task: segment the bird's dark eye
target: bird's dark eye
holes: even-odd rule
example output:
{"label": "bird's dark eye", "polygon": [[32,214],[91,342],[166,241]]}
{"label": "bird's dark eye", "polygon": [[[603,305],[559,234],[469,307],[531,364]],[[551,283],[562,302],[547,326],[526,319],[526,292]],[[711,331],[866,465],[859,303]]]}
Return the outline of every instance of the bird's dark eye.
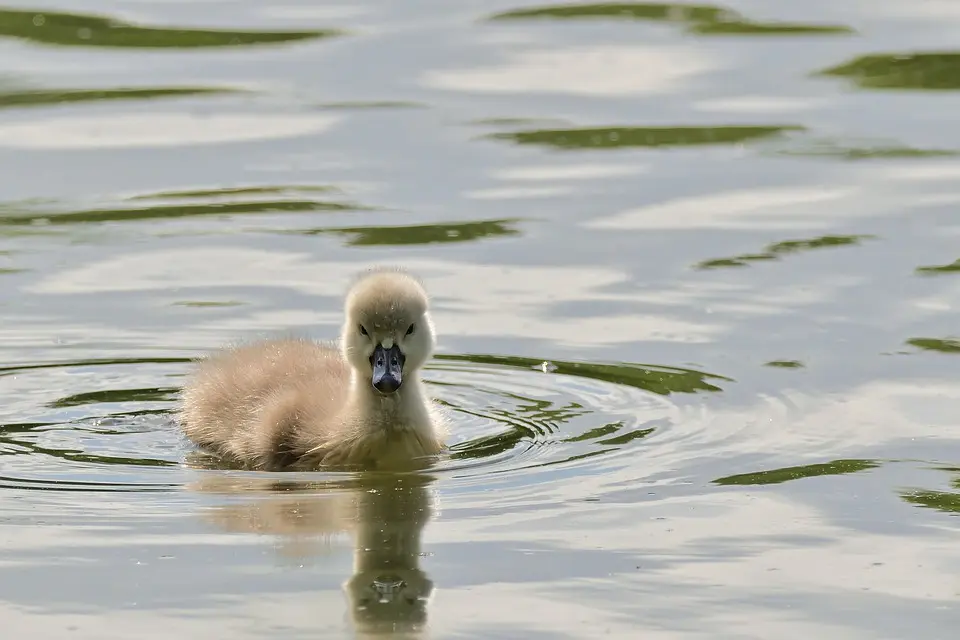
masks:
{"label": "bird's dark eye", "polygon": [[366,336],[368,336],[368,332],[367,331],[363,325],[360,325],[359,327],[359,331],[361,335]]}
{"label": "bird's dark eye", "polygon": [[415,324],[411,324],[409,328],[407,329],[406,334],[408,336],[412,335],[414,333],[416,326]]}

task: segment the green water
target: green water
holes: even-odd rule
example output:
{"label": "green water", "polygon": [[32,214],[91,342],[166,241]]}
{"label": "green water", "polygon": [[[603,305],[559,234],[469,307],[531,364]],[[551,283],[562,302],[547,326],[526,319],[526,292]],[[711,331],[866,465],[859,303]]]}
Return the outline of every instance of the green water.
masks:
{"label": "green water", "polygon": [[[959,625],[960,335],[954,303],[959,301],[960,10],[950,2],[740,2],[724,5],[644,3],[395,2],[50,0],[0,8],[0,627],[16,638],[692,638],[953,638]],[[425,374],[430,390],[455,416],[449,454],[428,472],[415,474],[259,473],[224,469],[181,437],[171,414],[191,359],[236,340],[289,333],[335,338],[344,289],[355,272],[374,264],[401,264],[421,276],[432,295],[440,349]]]}

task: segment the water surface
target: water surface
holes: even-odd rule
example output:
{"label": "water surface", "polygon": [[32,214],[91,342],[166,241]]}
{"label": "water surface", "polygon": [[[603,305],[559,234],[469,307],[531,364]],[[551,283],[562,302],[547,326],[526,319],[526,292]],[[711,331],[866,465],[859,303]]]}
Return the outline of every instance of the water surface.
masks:
{"label": "water surface", "polygon": [[[159,0],[54,1],[0,8],[0,560],[0,623],[17,637],[128,638],[192,637],[681,638],[952,638],[960,620],[958,530],[960,475],[957,207],[960,170],[960,12],[951,2],[736,2],[727,4],[479,2],[163,2]],[[455,416],[450,455],[421,474],[258,473],[224,469],[185,442],[170,415],[192,358],[238,339],[287,333],[335,338],[344,286],[360,268],[398,262],[421,275],[433,295],[440,350],[425,374],[431,391]]]}

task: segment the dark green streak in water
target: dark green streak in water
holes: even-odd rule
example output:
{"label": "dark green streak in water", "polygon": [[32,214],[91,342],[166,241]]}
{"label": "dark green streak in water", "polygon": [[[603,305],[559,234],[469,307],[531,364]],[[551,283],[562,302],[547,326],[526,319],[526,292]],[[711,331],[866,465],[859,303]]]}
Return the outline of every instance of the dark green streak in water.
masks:
{"label": "dark green streak in water", "polygon": [[634,440],[643,438],[654,432],[656,428],[650,428],[640,429],[608,438],[624,427],[623,422],[617,422],[590,429],[582,434],[564,439],[563,442],[570,443],[589,441],[596,441],[597,444],[608,446],[619,446],[627,444]]}
{"label": "dark green streak in water", "polygon": [[[617,449],[600,449],[567,457],[567,458],[539,463],[517,468],[515,471],[560,465],[562,465],[595,457],[615,450]],[[507,473],[515,470],[507,469],[493,471],[492,473]]]}
{"label": "dark green streak in water", "polygon": [[953,262],[948,264],[918,267],[915,272],[926,275],[934,275],[939,274],[960,272],[960,259],[958,259]]}
{"label": "dark green streak in water", "polygon": [[334,187],[322,185],[271,185],[264,186],[227,187],[223,188],[160,192],[135,196],[128,199],[133,201],[140,200],[189,199],[218,198],[228,196],[255,195],[277,195],[294,192],[299,193],[327,193],[335,191]]}
{"label": "dark green streak in water", "polygon": [[938,351],[942,353],[950,353],[948,354],[960,353],[960,339],[952,338],[939,339],[935,338],[914,338],[907,340],[907,344],[926,351]]}
{"label": "dark green streak in water", "polygon": [[[122,492],[137,493],[163,491],[168,492],[182,489],[179,484],[144,484],[126,483],[88,482],[73,480],[40,480],[0,476],[0,487],[24,490],[83,492]],[[177,466],[176,463],[164,461],[149,461],[156,464],[146,466]],[[104,458],[105,461],[112,462],[119,459],[113,458]]]}
{"label": "dark green streak in water", "polygon": [[174,97],[234,93],[233,89],[226,89],[194,87],[173,87],[159,88],[131,88],[88,90],[73,89],[51,90],[26,90],[10,92],[0,92],[0,108],[11,108],[50,105],[66,103],[123,100],[141,100]]}
{"label": "dark green streak in water", "polygon": [[23,433],[30,433],[42,428],[54,426],[57,423],[11,423],[0,425],[0,434]]}
{"label": "dark green streak in water", "polygon": [[[948,514],[955,514],[960,513],[960,493],[944,491],[918,490],[901,492],[901,498],[907,502],[924,508],[935,509]],[[960,488],[960,479],[954,478],[951,483],[955,487]],[[957,472],[957,469],[943,469],[947,471]]]}
{"label": "dark green streak in water", "polygon": [[465,242],[479,240],[483,238],[517,236],[520,232],[511,226],[517,220],[502,220],[476,221],[457,223],[415,225],[405,226],[332,228],[326,229],[316,229],[294,232],[304,235],[332,234],[343,235],[349,238],[346,244],[350,246],[382,246],[417,245]]}
{"label": "dark green streak in water", "polygon": [[511,448],[521,440],[535,441],[538,436],[546,436],[556,430],[556,425],[585,414],[581,406],[575,403],[569,403],[566,407],[553,408],[553,403],[546,400],[534,400],[511,394],[505,394],[521,403],[512,411],[497,409],[491,409],[487,411],[478,411],[445,403],[445,405],[459,412],[485,419],[491,419],[508,425],[510,431],[459,445],[456,449],[468,457],[479,457],[473,453],[478,445],[488,456]]}
{"label": "dark green streak in water", "polygon": [[[167,408],[161,409],[141,409],[137,410],[116,412],[107,414],[110,418],[132,418],[145,416],[168,415],[172,413],[171,409]],[[97,433],[107,433],[102,427],[98,427]],[[126,433],[125,431],[123,432],[115,432],[118,433]]]}
{"label": "dark green streak in water", "polygon": [[5,438],[0,438],[0,442],[6,442],[15,446],[28,449],[31,454],[40,454],[58,458],[69,461],[97,464],[106,464],[148,467],[170,467],[177,466],[176,462],[154,459],[103,456],[83,453],[78,450],[47,448],[31,442],[11,441]]}
{"label": "dark green streak in water", "polygon": [[174,387],[160,387],[154,388],[112,390],[98,391],[72,395],[57,400],[49,405],[54,408],[61,408],[100,403],[137,402],[153,402],[173,400],[180,388]]}
{"label": "dark green streak in water", "polygon": [[904,146],[896,144],[876,144],[872,145],[868,142],[860,145],[852,144],[844,144],[838,141],[823,140],[806,142],[800,141],[788,148],[774,150],[774,155],[798,157],[830,157],[848,161],[856,161],[890,159],[927,158],[956,156],[960,154],[957,150],[941,149],[923,149]]}
{"label": "dark green streak in water", "polygon": [[[559,374],[575,376],[631,386],[662,395],[668,395],[672,393],[695,393],[701,391],[719,392],[721,388],[706,381],[711,380],[733,381],[729,378],[688,369],[623,363],[611,364],[582,363],[552,360],[551,364],[556,367],[554,371]],[[544,361],[530,358],[473,354],[461,355],[439,354],[433,357],[439,360],[465,361],[475,363],[527,369],[538,367]]]}
{"label": "dark green streak in water", "polygon": [[470,441],[459,446],[450,448],[450,456],[454,459],[480,459],[498,455],[514,449],[517,445],[525,440],[532,441],[536,438],[535,432],[527,427],[519,425],[512,425],[508,431],[503,432]]}
{"label": "dark green streak in water", "polygon": [[619,446],[627,444],[634,440],[643,438],[649,435],[656,430],[653,428],[647,428],[630,432],[613,437],[598,441],[598,444],[609,446]]}
{"label": "dark green streak in water", "polygon": [[484,137],[493,139],[508,140],[520,145],[538,145],[570,150],[575,149],[610,149],[635,147],[654,148],[659,147],[734,144],[775,136],[790,131],[803,131],[804,127],[792,125],[775,126],[649,127],[623,127],[546,129],[490,134]]}
{"label": "dark green streak in water", "polygon": [[859,244],[862,240],[875,238],[870,235],[829,235],[811,239],[791,240],[775,243],[767,246],[763,252],[752,254],[744,254],[733,257],[707,260],[697,264],[696,269],[710,269],[747,266],[750,262],[776,260],[781,256],[799,252],[830,247],[849,246]]}
{"label": "dark green streak in water", "polygon": [[[902,499],[907,502],[921,507],[935,509],[950,514],[960,513],[960,493],[945,491],[917,490],[905,491],[900,494]],[[940,470],[956,474],[960,469],[953,467],[939,467]],[[950,483],[954,488],[960,488],[960,477],[954,477]]]}
{"label": "dark green streak in water", "polygon": [[742,267],[747,266],[749,262],[755,261],[772,260],[776,259],[775,257],[767,254],[744,254],[731,258],[722,258],[706,260],[701,262],[695,266],[699,269],[714,269],[719,268]]}
{"label": "dark green streak in water", "polygon": [[605,425],[591,429],[579,435],[564,439],[563,442],[577,442],[593,440],[615,433],[623,427],[623,422],[618,422]]}
{"label": "dark green streak in water", "polygon": [[329,202],[310,200],[278,200],[272,201],[222,202],[200,204],[166,205],[138,208],[97,209],[62,213],[48,211],[5,214],[0,214],[0,226],[26,226],[41,222],[53,225],[179,218],[198,216],[247,214],[274,212],[343,211],[361,210],[362,206],[346,203]]}
{"label": "dark green streak in water", "polygon": [[798,360],[775,360],[767,362],[764,366],[775,368],[781,368],[794,369],[803,368],[804,366],[802,362]]}
{"label": "dark green streak in water", "polygon": [[841,25],[820,25],[800,23],[767,23],[750,21],[734,11],[713,5],[697,5],[662,3],[602,3],[591,4],[551,5],[504,12],[491,16],[491,20],[517,20],[540,19],[573,20],[593,19],[650,21],[684,25],[688,32],[707,35],[806,35],[815,34],[834,35],[855,33],[852,28]]}
{"label": "dark green streak in water", "polygon": [[849,62],[818,72],[818,75],[844,77],[860,87],[871,89],[928,90],[941,91],[960,90],[960,52],[927,52],[925,53],[876,54],[859,57]]}
{"label": "dark green streak in water", "polygon": [[735,13],[716,6],[656,3],[601,3],[591,4],[550,5],[509,11],[493,15],[490,20],[561,19],[607,19],[638,20],[677,23],[712,22],[727,18],[737,18]]}
{"label": "dark green streak in water", "polygon": [[144,364],[183,364],[192,362],[192,358],[172,357],[158,357],[154,358],[114,358],[92,359],[54,363],[47,363],[0,367],[0,376],[9,375],[32,370],[53,369],[65,369],[98,366],[110,366]]}
{"label": "dark green streak in water", "polygon": [[100,16],[36,10],[0,9],[0,37],[17,38],[39,43],[66,46],[136,48],[188,48],[233,47],[293,42],[342,35],[337,30],[292,31],[288,32],[234,31],[221,30],[143,27]]}
{"label": "dark green streak in water", "polygon": [[829,235],[811,239],[791,240],[775,243],[769,246],[766,251],[771,254],[776,255],[781,255],[822,248],[854,245],[865,239],[870,239],[874,237],[870,235],[849,235],[843,236]]}
{"label": "dark green streak in water", "polygon": [[[92,454],[86,454],[79,450],[59,449],[44,447],[34,442],[16,438],[13,434],[29,434],[53,425],[49,423],[13,423],[11,424],[0,425],[0,443],[27,450],[32,454],[42,454],[70,461],[100,464],[115,464],[156,467],[161,466],[176,466],[178,463],[162,460],[138,458],[103,456]],[[12,452],[0,455],[19,455],[23,452]]]}
{"label": "dark green streak in water", "polygon": [[739,21],[694,24],[689,28],[689,32],[707,35],[780,35],[784,36],[797,35],[847,35],[855,33],[852,28],[842,25],[821,25],[798,23],[760,23],[743,20]]}
{"label": "dark green streak in water", "polygon": [[850,459],[846,460],[837,460],[825,463],[776,469],[767,471],[723,477],[713,481],[716,485],[758,485],[777,484],[793,480],[828,475],[839,475],[860,472],[878,467],[879,463],[869,460]]}

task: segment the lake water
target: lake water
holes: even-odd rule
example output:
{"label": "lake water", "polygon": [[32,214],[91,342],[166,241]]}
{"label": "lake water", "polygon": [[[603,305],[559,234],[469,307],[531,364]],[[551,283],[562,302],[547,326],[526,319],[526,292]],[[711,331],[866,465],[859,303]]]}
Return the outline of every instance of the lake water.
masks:
{"label": "lake water", "polygon": [[[722,5],[644,4],[548,5],[525,0],[317,1],[33,0],[0,9],[0,623],[9,638],[411,638],[954,638],[960,623],[960,338],[955,309],[960,301],[960,4],[946,0],[736,1]],[[433,296],[440,343],[426,380],[455,416],[451,455],[426,474],[264,473],[223,470],[191,448],[170,416],[191,360],[229,341],[288,333],[334,339],[349,277],[372,264],[401,264],[421,276]]]}

